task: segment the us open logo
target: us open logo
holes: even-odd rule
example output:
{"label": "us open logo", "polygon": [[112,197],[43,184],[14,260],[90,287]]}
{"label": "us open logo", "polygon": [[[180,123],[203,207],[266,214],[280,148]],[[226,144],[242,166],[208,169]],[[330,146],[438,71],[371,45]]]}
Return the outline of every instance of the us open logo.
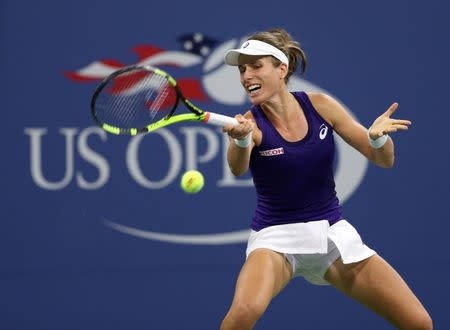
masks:
{"label": "us open logo", "polygon": [[[235,68],[224,64],[224,55],[227,50],[238,47],[246,41],[246,37],[233,39],[221,42],[198,33],[176,37],[182,46],[182,50],[163,49],[157,45],[142,45],[132,48],[139,58],[136,64],[157,66],[174,65],[181,74],[175,74],[177,80],[184,84],[183,90],[189,99],[213,103],[214,106],[226,108],[230,115],[243,112],[250,105],[246,92],[239,83],[238,75]],[[46,190],[63,190],[72,182],[76,183],[79,189],[88,190],[100,189],[108,184],[112,172],[107,158],[87,144],[88,136],[95,135],[105,141],[109,138],[99,128],[90,127],[80,130],[73,128],[60,128],[59,132],[65,141],[66,168],[63,179],[51,181],[44,176],[42,142],[49,128],[43,127],[28,127],[23,130],[30,141],[30,166],[32,179],[39,188]],[[145,189],[164,189],[171,185],[178,184],[177,178],[184,169],[195,169],[201,162],[205,163],[216,157],[223,156],[228,139],[213,129],[202,126],[179,128],[185,138],[188,149],[183,150],[176,136],[169,130],[162,130],[157,133],[159,138],[166,143],[170,154],[170,163],[168,171],[164,177],[158,181],[146,177],[139,159],[139,147],[142,141],[142,135],[131,138],[126,151],[126,166],[132,180]],[[105,225],[119,232],[141,238],[179,244],[212,245],[243,243],[248,239],[249,229],[209,233],[193,234],[158,232],[123,224],[124,219],[103,219]],[[335,135],[336,146],[338,155],[335,170],[336,191],[341,203],[345,202],[359,186],[367,170],[367,160],[360,154],[344,142],[339,136]],[[77,70],[64,73],[67,78],[76,83],[90,83],[99,81],[114,71],[126,65],[117,60],[98,60],[83,66]],[[246,180],[234,177],[229,170],[224,157],[221,178],[215,182],[218,189],[245,189],[253,186],[251,178]],[[291,91],[321,92],[332,95],[320,87],[297,76],[293,75],[288,86]],[[74,153],[98,170],[98,178],[88,181],[79,170],[75,170]],[[209,148],[204,155],[196,155],[196,136],[201,136],[208,141]],[[278,156],[284,153],[283,147],[262,151],[262,156]],[[320,130],[320,138],[327,136],[328,126]]]}

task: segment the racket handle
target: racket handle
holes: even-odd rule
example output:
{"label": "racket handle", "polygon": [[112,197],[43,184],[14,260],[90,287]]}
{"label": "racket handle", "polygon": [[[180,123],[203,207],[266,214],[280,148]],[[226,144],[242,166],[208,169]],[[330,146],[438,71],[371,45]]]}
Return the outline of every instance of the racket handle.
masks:
{"label": "racket handle", "polygon": [[202,121],[205,123],[217,126],[236,125],[240,124],[239,123],[235,118],[215,113],[209,112],[207,112],[206,115],[205,119]]}

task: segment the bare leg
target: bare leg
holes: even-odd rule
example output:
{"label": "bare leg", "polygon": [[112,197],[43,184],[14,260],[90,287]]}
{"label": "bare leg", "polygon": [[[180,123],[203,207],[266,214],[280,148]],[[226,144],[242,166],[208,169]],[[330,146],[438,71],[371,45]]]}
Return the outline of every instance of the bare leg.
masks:
{"label": "bare leg", "polygon": [[292,270],[290,265],[282,254],[266,249],[257,249],[250,254],[243,266],[239,275],[232,304],[221,326],[221,330],[226,330],[230,329],[237,330],[252,329],[256,322],[263,314],[273,297],[277,295],[287,284],[291,278],[292,274]]}
{"label": "bare leg", "polygon": [[345,293],[377,313],[399,329],[433,329],[432,321],[428,313],[417,298],[398,273],[383,259],[378,254],[358,263],[344,264],[340,258],[330,267],[325,275],[325,279],[333,285],[339,290]]}

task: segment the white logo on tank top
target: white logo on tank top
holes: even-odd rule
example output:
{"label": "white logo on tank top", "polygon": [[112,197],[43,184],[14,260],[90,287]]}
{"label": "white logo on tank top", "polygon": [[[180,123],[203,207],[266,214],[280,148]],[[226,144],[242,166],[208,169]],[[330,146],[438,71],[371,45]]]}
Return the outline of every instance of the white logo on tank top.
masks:
{"label": "white logo on tank top", "polygon": [[284,154],[284,150],[283,147],[279,147],[281,148],[277,148],[268,150],[264,150],[259,152],[261,156],[275,156],[279,155]]}
{"label": "white logo on tank top", "polygon": [[324,124],[323,124],[320,126],[319,137],[321,140],[325,139],[326,135],[327,137],[328,127]]}

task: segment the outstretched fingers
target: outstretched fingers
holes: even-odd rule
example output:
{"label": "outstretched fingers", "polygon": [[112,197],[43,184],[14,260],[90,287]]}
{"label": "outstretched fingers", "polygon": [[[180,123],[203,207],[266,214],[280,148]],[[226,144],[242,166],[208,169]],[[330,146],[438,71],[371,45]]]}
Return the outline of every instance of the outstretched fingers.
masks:
{"label": "outstretched fingers", "polygon": [[403,119],[396,119],[391,117],[398,108],[398,103],[394,102],[388,109],[388,110],[375,120],[369,130],[369,134],[372,139],[376,139],[386,134],[396,132],[399,130],[408,130],[409,126],[411,125],[411,121]]}
{"label": "outstretched fingers", "polygon": [[392,123],[388,129],[387,133],[399,131],[397,130],[408,130],[409,126],[411,125],[411,121],[407,120],[400,120],[394,119]]}
{"label": "outstretched fingers", "polygon": [[398,106],[398,103],[396,102],[394,102],[388,109],[384,114],[384,116],[391,117],[393,113],[397,110]]}

